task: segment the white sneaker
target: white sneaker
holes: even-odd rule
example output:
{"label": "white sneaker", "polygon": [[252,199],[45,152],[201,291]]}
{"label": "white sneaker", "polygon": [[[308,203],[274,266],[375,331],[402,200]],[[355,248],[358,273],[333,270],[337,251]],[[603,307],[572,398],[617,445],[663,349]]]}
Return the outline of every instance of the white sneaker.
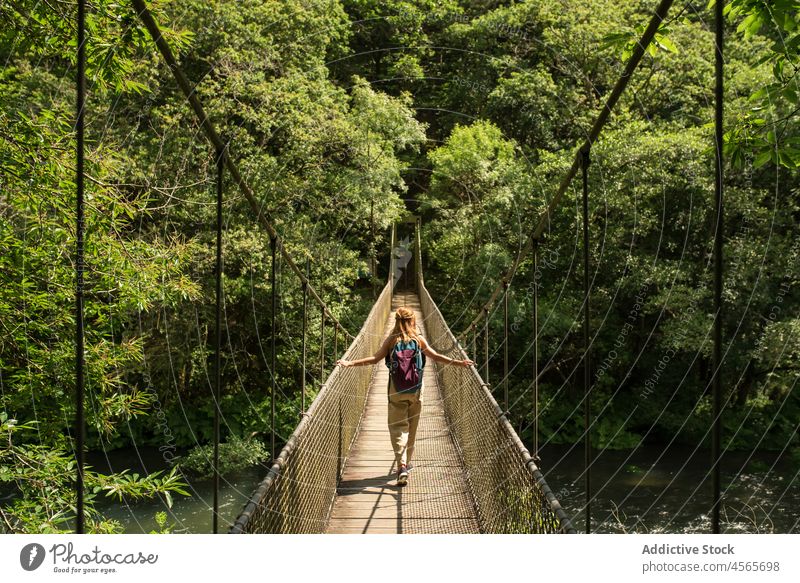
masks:
{"label": "white sneaker", "polygon": [[406,464],[401,464],[398,471],[397,484],[400,485],[406,485],[408,480],[408,470]]}

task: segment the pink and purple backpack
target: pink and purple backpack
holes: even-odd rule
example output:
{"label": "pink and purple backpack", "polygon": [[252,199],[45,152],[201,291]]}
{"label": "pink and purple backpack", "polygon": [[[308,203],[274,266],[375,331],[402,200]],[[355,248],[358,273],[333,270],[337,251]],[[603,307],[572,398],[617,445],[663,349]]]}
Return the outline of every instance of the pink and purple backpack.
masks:
{"label": "pink and purple backpack", "polygon": [[385,358],[386,365],[389,369],[391,379],[394,384],[397,393],[412,393],[417,391],[421,388],[425,363],[426,359],[417,341],[412,339],[405,343],[401,338]]}

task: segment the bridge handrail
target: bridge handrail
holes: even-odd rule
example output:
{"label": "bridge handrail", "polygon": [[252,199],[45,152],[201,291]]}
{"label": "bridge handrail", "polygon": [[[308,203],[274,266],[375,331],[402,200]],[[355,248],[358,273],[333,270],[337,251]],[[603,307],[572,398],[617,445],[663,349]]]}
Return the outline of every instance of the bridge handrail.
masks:
{"label": "bridge handrail", "polygon": [[[243,510],[230,529],[230,533],[316,533],[324,531],[335,496],[338,482],[365,407],[368,390],[375,367],[349,367],[344,369],[337,366],[328,376],[319,393],[261,482],[250,497]],[[392,285],[390,280],[383,289],[358,334],[345,352],[343,358],[350,360],[370,356],[376,352],[383,338],[384,327],[391,309]]]}
{"label": "bridge handrail", "polygon": [[[450,428],[455,436],[478,512],[482,532],[545,532],[576,533],[573,525],[513,427],[474,366],[469,368],[445,366],[437,368],[443,395],[443,401]],[[420,277],[418,289],[425,325],[431,344],[440,352],[454,358],[467,359],[467,354],[459,344]]]}

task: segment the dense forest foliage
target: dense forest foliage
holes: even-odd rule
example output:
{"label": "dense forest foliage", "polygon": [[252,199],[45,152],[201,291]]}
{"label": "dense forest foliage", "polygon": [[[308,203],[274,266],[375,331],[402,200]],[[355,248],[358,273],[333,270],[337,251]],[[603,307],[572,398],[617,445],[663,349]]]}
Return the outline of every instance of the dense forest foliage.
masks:
{"label": "dense forest foliage", "polygon": [[[308,266],[312,285],[351,334],[357,333],[386,274],[386,265],[372,273],[372,259],[386,263],[389,225],[412,214],[421,216],[425,282],[456,334],[476,316],[531,232],[613,86],[656,4],[652,1],[288,0],[159,0],[148,3],[211,119],[297,265]],[[133,444],[159,447],[167,461],[212,439],[215,259],[215,152],[130,3],[91,0],[88,17],[86,308],[87,413],[90,450],[108,450]],[[592,298],[595,446],[627,449],[647,441],[705,443],[711,421],[712,244],[714,232],[713,17],[705,2],[680,2],[665,20],[593,151],[590,169]],[[75,2],[0,2],[0,246],[0,490],[14,494],[0,512],[8,531],[69,531],[75,512],[72,498],[75,334]],[[800,270],[798,166],[798,7],[795,2],[734,0],[725,6],[729,25],[725,56],[725,448],[799,451],[800,398],[795,388],[800,368]],[[547,228],[537,273],[529,256],[513,279],[510,294],[511,417],[524,441],[531,441],[531,291],[539,285],[541,438],[559,444],[582,438],[580,182],[575,181]],[[250,461],[270,437],[271,241],[235,184],[226,177],[224,207],[223,439]],[[300,419],[299,333],[302,316],[301,282],[278,262],[278,441],[286,439]],[[89,472],[88,528],[99,533],[120,531],[91,504],[97,496],[141,497],[187,493],[177,466],[169,473],[146,476]],[[319,306],[313,305],[309,322],[308,403],[336,358],[330,326],[323,346]],[[502,312],[491,318],[491,380],[502,377]]]}

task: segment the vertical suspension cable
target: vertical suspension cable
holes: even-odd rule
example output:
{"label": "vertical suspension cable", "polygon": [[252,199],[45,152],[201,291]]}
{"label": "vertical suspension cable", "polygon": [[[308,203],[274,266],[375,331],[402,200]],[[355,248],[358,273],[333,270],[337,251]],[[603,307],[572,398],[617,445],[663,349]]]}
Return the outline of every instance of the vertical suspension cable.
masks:
{"label": "vertical suspension cable", "polygon": [[370,231],[371,235],[370,263],[370,269],[372,280],[372,286],[373,300],[377,299],[377,270],[376,247],[376,237],[374,215],[374,198],[370,205]]}
{"label": "vertical suspension cable", "polygon": [[723,87],[723,39],[724,35],[723,0],[717,0],[715,7],[715,141],[715,184],[716,212],[714,246],[714,309],[713,386],[713,412],[712,457],[713,479],[712,531],[716,534],[720,532],[721,480],[720,472],[721,422],[722,326],[722,281],[723,259]]}
{"label": "vertical suspension cable", "polygon": [[[408,291],[408,273],[410,266],[408,262],[404,265],[403,270],[403,287],[404,291]],[[408,248],[405,248],[406,253],[408,252]],[[408,296],[404,296],[405,299]]]}
{"label": "vertical suspension cable", "polygon": [[219,470],[220,415],[221,397],[221,347],[222,343],[221,320],[222,294],[222,206],[224,167],[224,150],[218,150],[216,162],[217,175],[216,186],[216,301],[215,316],[216,320],[215,341],[215,369],[213,439],[213,498],[212,533],[218,534],[219,494],[220,477]]}
{"label": "vertical suspension cable", "polygon": [[419,287],[419,283],[424,285],[424,281],[422,269],[421,238],[421,218],[417,216],[416,225],[416,238],[417,260],[416,264],[417,266],[416,272],[417,286],[417,292],[421,294],[421,290]]}
{"label": "vertical suspension cable", "polygon": [[83,534],[85,529],[84,510],[84,474],[85,458],[84,454],[85,434],[84,401],[84,273],[84,119],[85,97],[85,67],[86,63],[85,50],[85,0],[79,0],[77,18],[77,43],[78,47],[77,64],[76,143],[76,194],[77,198],[76,237],[76,394],[76,413],[75,422],[77,475],[76,480],[76,534]]}
{"label": "vertical suspension cable", "polygon": [[339,329],[337,324],[334,324],[334,352],[333,356],[334,362],[338,357],[338,335]]}
{"label": "vertical suspension cable", "polygon": [[393,223],[390,230],[390,257],[389,262],[390,266],[389,281],[391,286],[392,296],[394,293],[396,278],[395,274],[396,268],[395,250],[396,238],[396,225]]}
{"label": "vertical suspension cable", "polygon": [[509,282],[504,280],[504,364],[504,410],[508,416],[509,412],[509,381],[508,377],[509,373],[509,339],[508,308]]}
{"label": "vertical suspension cable", "polygon": [[533,246],[533,259],[534,275],[533,298],[532,314],[533,324],[533,414],[534,418],[533,441],[533,459],[538,464],[540,460],[538,452],[539,444],[539,412],[538,408],[539,400],[539,385],[538,380],[539,372],[538,357],[539,353],[538,312],[538,239],[534,239]]}
{"label": "vertical suspension cable", "polygon": [[472,347],[471,345],[472,355],[473,359],[477,366],[479,359],[477,351],[477,329],[474,323],[471,325],[472,335]]}
{"label": "vertical suspension cable", "polygon": [[589,228],[588,205],[588,167],[590,163],[590,147],[587,143],[581,150],[581,165],[583,184],[583,231],[584,265],[583,281],[584,289],[584,315],[583,330],[584,352],[584,416],[585,484],[586,504],[585,508],[586,516],[586,533],[591,533],[591,457],[590,416],[591,412],[590,401],[591,378],[590,329],[589,319],[590,315],[589,260]]}
{"label": "vertical suspension cable", "polygon": [[[308,319],[307,317],[308,303],[308,286],[307,281],[303,281],[301,285],[302,286],[303,302],[302,329],[301,352],[301,366],[302,370],[301,385],[301,413],[305,413],[306,385],[306,379],[307,371],[306,367],[307,357],[307,345],[306,347]],[[308,278],[310,273],[310,258],[306,259],[306,278]]]}
{"label": "vertical suspension cable", "polygon": [[276,324],[277,302],[276,255],[277,237],[270,237],[272,259],[271,262],[271,300],[272,305],[271,324],[271,392],[270,400],[271,402],[271,460],[275,460],[276,449],[275,428],[275,413],[276,409],[275,404],[277,396],[276,359]]}
{"label": "vertical suspension cable", "polygon": [[326,312],[323,306],[321,313],[321,330],[320,353],[320,388],[324,382],[325,360],[325,330]]}
{"label": "vertical suspension cable", "polygon": [[484,382],[489,383],[489,315],[488,308],[485,307],[484,310],[485,325],[484,342]]}

